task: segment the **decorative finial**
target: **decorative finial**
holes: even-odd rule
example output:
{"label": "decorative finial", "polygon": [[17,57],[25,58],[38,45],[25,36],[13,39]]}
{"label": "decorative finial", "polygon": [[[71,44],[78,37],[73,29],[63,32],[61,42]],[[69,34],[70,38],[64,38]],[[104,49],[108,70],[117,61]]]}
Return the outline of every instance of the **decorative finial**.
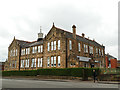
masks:
{"label": "decorative finial", "polygon": [[54,22],[53,23],[53,27],[55,27]]}
{"label": "decorative finial", "polygon": [[15,41],[15,37],[14,35],[14,39]]}
{"label": "decorative finial", "polygon": [[40,25],[40,33],[42,33],[42,30]]}

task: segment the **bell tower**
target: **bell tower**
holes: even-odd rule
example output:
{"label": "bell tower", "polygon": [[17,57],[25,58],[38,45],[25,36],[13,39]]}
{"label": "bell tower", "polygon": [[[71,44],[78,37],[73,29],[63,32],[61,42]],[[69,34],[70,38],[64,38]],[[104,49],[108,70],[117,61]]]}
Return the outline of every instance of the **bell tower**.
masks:
{"label": "bell tower", "polygon": [[37,41],[39,41],[43,39],[43,35],[42,30],[40,25],[40,32],[38,33],[38,37]]}

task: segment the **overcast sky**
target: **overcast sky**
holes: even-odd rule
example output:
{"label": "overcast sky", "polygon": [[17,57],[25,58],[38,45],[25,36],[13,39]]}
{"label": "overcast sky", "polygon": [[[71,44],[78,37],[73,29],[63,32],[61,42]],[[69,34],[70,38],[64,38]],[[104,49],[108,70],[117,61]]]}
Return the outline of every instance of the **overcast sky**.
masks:
{"label": "overcast sky", "polygon": [[94,39],[99,43],[104,45],[105,47],[105,53],[109,53],[117,58],[118,56],[118,1],[120,0],[0,0],[0,60],[3,61],[8,57],[8,47],[10,43],[11,43],[14,37],[14,36],[18,39],[28,41],[33,41],[37,40],[37,34],[40,30],[40,26],[42,26],[42,32],[45,34],[43,35],[47,34],[51,27],[53,22],[55,23],[55,26],[61,28],[70,32],[72,32],[72,25],[75,24],[77,28],[77,34],[81,35],[81,33],[85,33],[85,37],[89,37],[90,39]]}

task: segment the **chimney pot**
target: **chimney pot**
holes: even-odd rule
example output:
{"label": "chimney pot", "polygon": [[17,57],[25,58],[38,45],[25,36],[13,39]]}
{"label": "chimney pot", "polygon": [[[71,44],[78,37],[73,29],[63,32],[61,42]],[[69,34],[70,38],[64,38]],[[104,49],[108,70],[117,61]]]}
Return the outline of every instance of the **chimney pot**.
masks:
{"label": "chimney pot", "polygon": [[86,36],[84,35],[86,34],[82,33],[82,37]]}
{"label": "chimney pot", "polygon": [[76,39],[76,26],[74,25],[72,26],[73,30],[73,38]]}

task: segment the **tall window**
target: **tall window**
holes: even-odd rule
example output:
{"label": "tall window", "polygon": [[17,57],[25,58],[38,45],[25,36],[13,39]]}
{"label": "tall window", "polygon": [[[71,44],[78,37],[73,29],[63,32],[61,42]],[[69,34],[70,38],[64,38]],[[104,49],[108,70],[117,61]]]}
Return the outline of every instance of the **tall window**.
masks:
{"label": "tall window", "polygon": [[17,62],[15,59],[15,67],[16,69]]}
{"label": "tall window", "polygon": [[54,50],[56,50],[56,41],[54,41]]}
{"label": "tall window", "polygon": [[36,57],[34,60],[34,67],[36,67]]}
{"label": "tall window", "polygon": [[23,69],[24,65],[24,60],[21,60],[21,66]]}
{"label": "tall window", "polygon": [[81,51],[80,44],[79,42],[78,44],[78,51],[80,52]]}
{"label": "tall window", "polygon": [[41,45],[41,52],[43,52],[43,45]]}
{"label": "tall window", "polygon": [[10,56],[13,56],[12,51],[11,49],[10,54]]}
{"label": "tall window", "polygon": [[72,50],[72,42],[73,41],[69,40],[69,49]]}
{"label": "tall window", "polygon": [[89,53],[93,54],[93,47],[91,46],[89,46]]}
{"label": "tall window", "polygon": [[25,67],[29,67],[29,59],[26,59]]}
{"label": "tall window", "polygon": [[54,56],[54,67],[56,67],[56,56]]}
{"label": "tall window", "polygon": [[37,51],[37,46],[35,46],[35,54]]}
{"label": "tall window", "polygon": [[42,58],[38,58],[38,67],[42,67]]}
{"label": "tall window", "polygon": [[51,43],[51,50],[53,50],[53,40]]}
{"label": "tall window", "polygon": [[96,48],[96,54],[98,54],[98,48]]}
{"label": "tall window", "polygon": [[50,64],[50,58],[48,56],[47,61],[47,65],[49,68]]}
{"label": "tall window", "polygon": [[103,55],[103,48],[102,50],[102,57]]}
{"label": "tall window", "polygon": [[84,54],[86,51],[86,45],[84,43]]}
{"label": "tall window", "polygon": [[86,53],[88,53],[88,45],[86,45]]}
{"label": "tall window", "polygon": [[48,41],[48,51],[50,51],[50,43]]}
{"label": "tall window", "polygon": [[35,47],[32,47],[32,53],[35,53]]}
{"label": "tall window", "polygon": [[36,58],[33,58],[32,61],[31,67],[36,67]]}
{"label": "tall window", "polygon": [[51,67],[53,67],[53,55],[51,58]]}
{"label": "tall window", "polygon": [[101,55],[101,52],[99,48],[99,55]]}
{"label": "tall window", "polygon": [[16,50],[16,57],[17,55],[17,48]]}
{"label": "tall window", "polygon": [[15,48],[13,51],[13,56],[15,56]]}
{"label": "tall window", "polygon": [[38,52],[40,52],[40,46],[38,46]]}
{"label": "tall window", "polygon": [[58,56],[58,68],[60,65],[60,56]]}
{"label": "tall window", "polygon": [[58,50],[60,50],[60,40],[58,40]]}

